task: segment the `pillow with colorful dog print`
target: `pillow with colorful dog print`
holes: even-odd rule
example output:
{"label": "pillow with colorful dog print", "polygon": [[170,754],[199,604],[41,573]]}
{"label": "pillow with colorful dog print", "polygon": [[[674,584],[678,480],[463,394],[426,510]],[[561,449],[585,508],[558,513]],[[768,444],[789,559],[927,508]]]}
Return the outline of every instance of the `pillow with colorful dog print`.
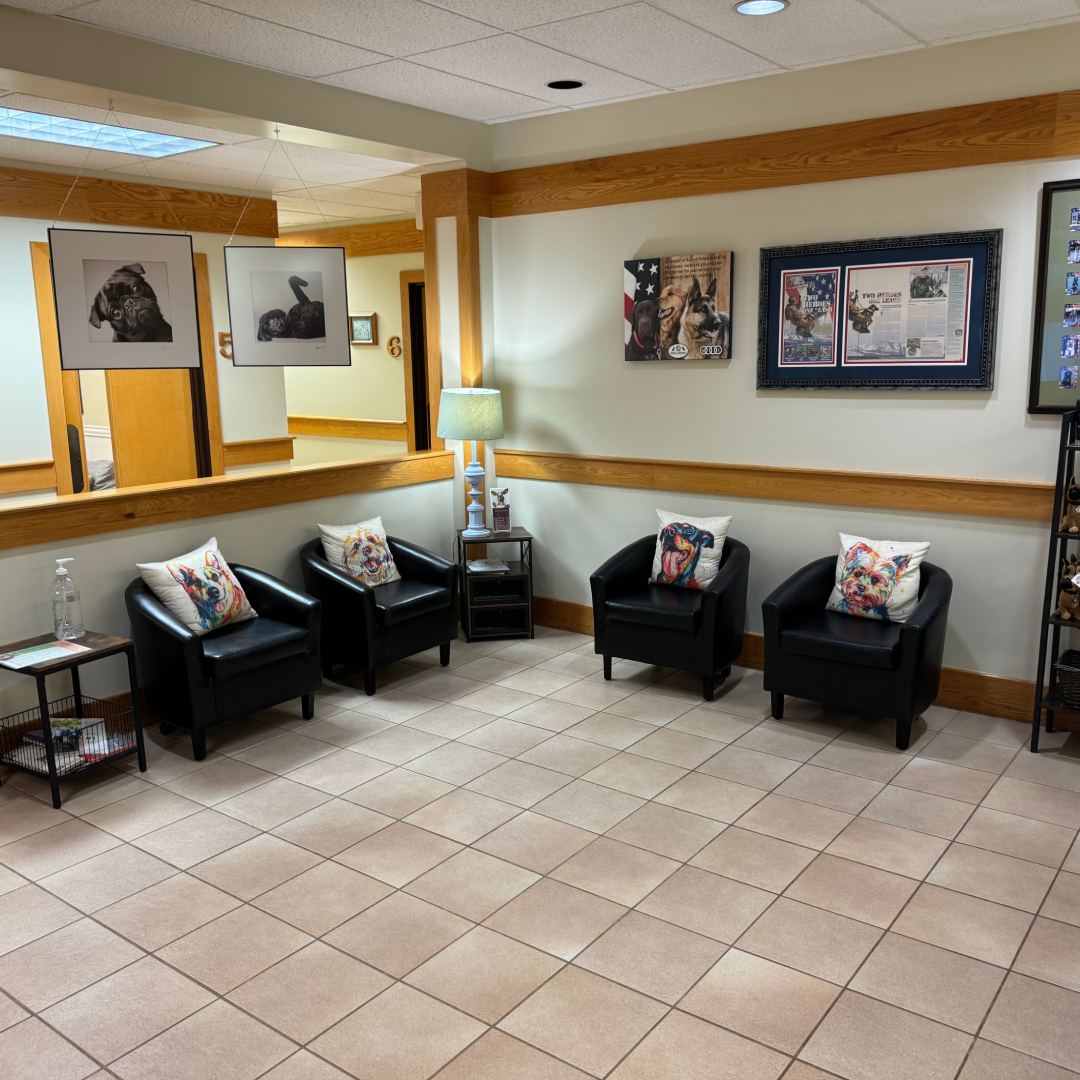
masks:
{"label": "pillow with colorful dog print", "polygon": [[719,569],[724,542],[733,517],[693,518],[657,509],[660,524],[649,583],[668,585],[700,590],[706,588],[715,577]]}
{"label": "pillow with colorful dog print", "polygon": [[841,550],[837,561],[834,587],[826,606],[828,610],[887,621],[904,622],[912,615],[919,596],[920,566],[930,547],[930,543],[876,541],[840,533]]}
{"label": "pillow with colorful dog print", "polygon": [[400,580],[401,576],[396,567],[380,516],[353,525],[337,526],[318,524],[325,555],[330,564],[345,571],[368,586],[376,586]]}
{"label": "pillow with colorful dog print", "polygon": [[136,564],[142,579],[169,611],[194,633],[202,635],[228,624],[255,618],[257,614],[251,606],[242,587],[218,549],[216,537],[211,537],[203,546],[164,562]]}

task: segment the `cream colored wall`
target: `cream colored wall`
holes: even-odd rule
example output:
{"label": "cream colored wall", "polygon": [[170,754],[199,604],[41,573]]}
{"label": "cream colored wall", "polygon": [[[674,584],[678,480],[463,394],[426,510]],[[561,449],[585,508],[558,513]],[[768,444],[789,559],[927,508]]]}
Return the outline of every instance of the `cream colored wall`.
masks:
{"label": "cream colored wall", "polygon": [[407,443],[403,441],[339,438],[316,436],[296,436],[293,441],[293,467],[317,463],[367,459],[407,453]]}

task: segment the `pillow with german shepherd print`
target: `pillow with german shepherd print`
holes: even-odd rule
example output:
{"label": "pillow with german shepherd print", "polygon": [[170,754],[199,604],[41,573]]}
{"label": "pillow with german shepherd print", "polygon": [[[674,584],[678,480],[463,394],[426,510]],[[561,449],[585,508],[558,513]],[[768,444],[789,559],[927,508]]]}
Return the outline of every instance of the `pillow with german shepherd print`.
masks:
{"label": "pillow with german shepherd print", "polygon": [[331,565],[343,570],[367,585],[376,586],[400,580],[401,576],[396,567],[380,516],[354,525],[337,526],[318,524],[325,555]]}
{"label": "pillow with german shepherd print", "polygon": [[657,510],[660,522],[649,583],[701,590],[707,587],[718,574],[724,543],[733,517],[695,518]]}
{"label": "pillow with german shepherd print", "polygon": [[211,537],[205,544],[189,552],[163,562],[136,564],[143,580],[162,604],[189,629],[200,636],[226,625],[254,618],[258,615],[251,606],[242,587],[218,549],[216,537]]}

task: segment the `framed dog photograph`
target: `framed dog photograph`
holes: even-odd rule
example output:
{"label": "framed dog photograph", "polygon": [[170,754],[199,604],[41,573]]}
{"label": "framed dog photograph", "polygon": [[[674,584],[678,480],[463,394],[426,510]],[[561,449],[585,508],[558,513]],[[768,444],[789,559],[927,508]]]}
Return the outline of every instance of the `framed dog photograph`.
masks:
{"label": "framed dog photograph", "polygon": [[351,360],[344,248],[336,247],[229,246],[224,249],[234,365],[248,367],[315,366],[351,366]]}
{"label": "framed dog photograph", "polygon": [[377,317],[374,312],[349,314],[350,341],[353,346],[377,346]]}
{"label": "framed dog photograph", "polygon": [[1000,268],[1001,230],[980,231],[771,248],[761,250],[758,362],[758,389],[989,390],[993,388],[994,344]]}
{"label": "framed dog photograph", "polygon": [[48,230],[61,363],[63,370],[187,368],[200,367],[199,330],[191,236],[172,233],[138,233],[52,228]]}
{"label": "framed dog photograph", "polygon": [[636,259],[624,263],[624,360],[629,361],[672,360],[725,360],[731,357],[731,337],[732,251],[723,251],[703,254]]}

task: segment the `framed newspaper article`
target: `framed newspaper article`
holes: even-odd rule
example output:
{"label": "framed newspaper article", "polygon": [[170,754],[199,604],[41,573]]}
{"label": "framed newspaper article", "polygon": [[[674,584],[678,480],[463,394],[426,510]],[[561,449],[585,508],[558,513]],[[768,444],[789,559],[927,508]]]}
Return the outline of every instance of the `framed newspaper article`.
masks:
{"label": "framed newspaper article", "polygon": [[1001,229],[983,231],[817,244],[761,250],[758,385],[762,389],[990,390],[993,386],[994,338],[1000,266]]}

